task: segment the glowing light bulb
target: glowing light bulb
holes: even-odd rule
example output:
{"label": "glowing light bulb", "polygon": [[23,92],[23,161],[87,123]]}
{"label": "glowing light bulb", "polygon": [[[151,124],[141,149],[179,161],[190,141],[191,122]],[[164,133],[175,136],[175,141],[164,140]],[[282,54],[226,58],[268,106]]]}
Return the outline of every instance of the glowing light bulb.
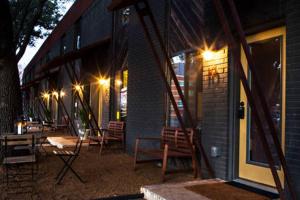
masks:
{"label": "glowing light bulb", "polygon": [[209,61],[207,60],[212,60],[214,57],[214,53],[213,52],[209,50],[205,50],[202,54],[202,55],[204,59],[204,60]]}

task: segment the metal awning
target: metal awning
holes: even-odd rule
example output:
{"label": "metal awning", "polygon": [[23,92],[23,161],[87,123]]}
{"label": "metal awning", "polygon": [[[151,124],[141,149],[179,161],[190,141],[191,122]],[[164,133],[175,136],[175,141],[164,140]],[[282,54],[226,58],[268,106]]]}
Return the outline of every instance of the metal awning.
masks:
{"label": "metal awning", "polygon": [[36,79],[33,80],[28,82],[23,85],[21,85],[21,90],[25,90],[28,89],[36,84],[37,84],[43,80],[47,78],[51,75],[59,71],[59,67],[55,67],[55,68],[50,69],[52,70],[47,71],[47,73],[40,75],[34,78]]}
{"label": "metal awning", "polygon": [[110,44],[111,38],[109,37],[104,39],[87,46],[80,49],[69,52],[63,55],[59,56],[56,57],[46,64],[39,69],[41,70],[38,70],[38,73],[41,73],[47,71],[56,67],[83,57],[86,55],[99,48],[106,48]]}
{"label": "metal awning", "polygon": [[108,7],[109,10],[111,11],[118,10],[123,8],[134,4],[138,2],[139,1],[141,0],[112,0],[112,2]]}
{"label": "metal awning", "polygon": [[41,74],[41,75],[33,80],[28,82],[21,86],[21,90],[25,90],[33,86],[57,71],[57,67],[64,64],[81,58],[95,50],[99,48],[103,48],[103,49],[109,46],[111,39],[110,37],[104,39],[87,46],[80,49],[69,52],[61,56],[58,56],[53,59],[49,62],[44,65],[39,69],[37,73]]}

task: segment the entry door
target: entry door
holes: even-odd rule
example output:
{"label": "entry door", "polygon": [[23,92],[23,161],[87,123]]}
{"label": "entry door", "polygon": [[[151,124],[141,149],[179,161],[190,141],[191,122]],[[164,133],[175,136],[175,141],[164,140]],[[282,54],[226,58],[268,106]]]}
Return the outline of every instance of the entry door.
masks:
{"label": "entry door", "polygon": [[[282,144],[282,149],[284,149],[285,133],[285,75],[286,69],[285,64],[285,52],[286,44],[285,27],[277,28],[247,37],[247,41],[249,45],[252,56],[254,60],[257,77],[264,94],[277,130]],[[254,117],[248,104],[245,92],[241,83],[240,103],[244,103],[244,118],[240,120],[239,159],[239,177],[241,178],[275,187],[275,184],[262,146],[257,128],[253,118]],[[252,91],[256,94],[256,89],[253,83],[253,76],[250,71],[243,50],[241,53],[241,60],[245,71],[247,75],[248,81]],[[281,167],[276,156],[273,156],[275,158],[280,178],[283,180],[283,175]],[[273,142],[269,142],[271,145],[271,152],[275,155],[276,154]],[[266,133],[267,140],[272,141],[270,133]],[[264,119],[263,123],[266,128],[267,126],[266,121]],[[261,109],[259,109],[259,114],[263,115]]]}

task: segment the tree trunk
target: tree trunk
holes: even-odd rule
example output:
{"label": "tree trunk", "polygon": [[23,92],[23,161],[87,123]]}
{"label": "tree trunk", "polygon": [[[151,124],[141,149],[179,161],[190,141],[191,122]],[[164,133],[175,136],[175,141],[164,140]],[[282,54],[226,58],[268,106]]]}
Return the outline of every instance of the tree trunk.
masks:
{"label": "tree trunk", "polygon": [[19,74],[16,61],[15,56],[7,57],[0,59],[0,134],[13,131],[14,123],[17,118],[22,112],[22,107],[21,96],[20,85]]}
{"label": "tree trunk", "polygon": [[13,43],[13,37],[12,22],[8,0],[1,0],[0,3],[0,134],[13,131],[14,123],[17,118],[22,112],[22,103],[20,87],[20,81],[17,63],[15,49]]}

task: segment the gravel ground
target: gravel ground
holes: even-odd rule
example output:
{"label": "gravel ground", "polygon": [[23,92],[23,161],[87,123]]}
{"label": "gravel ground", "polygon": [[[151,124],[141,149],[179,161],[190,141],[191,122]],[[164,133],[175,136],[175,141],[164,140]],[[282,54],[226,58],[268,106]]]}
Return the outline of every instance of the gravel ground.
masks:
{"label": "gravel ground", "polygon": [[[93,146],[87,149],[87,147],[83,147],[79,157],[75,162],[73,166],[74,168],[86,182],[84,184],[78,181],[78,179],[71,173],[69,171],[60,185],[56,185],[54,178],[63,164],[59,158],[52,155],[51,153],[53,149],[52,147],[46,148],[50,155],[41,157],[39,170],[34,187],[33,194],[29,195],[13,196],[7,194],[4,185],[1,185],[0,190],[2,199],[10,198],[7,199],[40,199],[45,200],[49,199],[58,200],[67,200],[92,199],[109,196],[139,193],[140,187],[144,185],[148,185],[161,183],[161,168],[156,165],[151,163],[138,165],[138,169],[133,172],[133,159],[129,155],[113,150],[105,150],[100,158],[98,153],[99,147],[97,146]],[[193,180],[192,174],[186,173],[169,175],[166,182],[169,183]]]}

